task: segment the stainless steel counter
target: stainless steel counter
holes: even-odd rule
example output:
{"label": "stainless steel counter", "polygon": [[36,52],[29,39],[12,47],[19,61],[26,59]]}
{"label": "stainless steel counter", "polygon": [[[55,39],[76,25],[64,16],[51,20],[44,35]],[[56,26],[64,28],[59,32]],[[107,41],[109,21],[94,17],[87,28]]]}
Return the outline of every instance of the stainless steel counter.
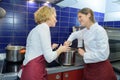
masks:
{"label": "stainless steel counter", "polygon": [[67,71],[80,69],[84,68],[82,65],[80,66],[63,66],[50,68],[46,68],[48,73],[49,74],[61,72],[63,72]]}

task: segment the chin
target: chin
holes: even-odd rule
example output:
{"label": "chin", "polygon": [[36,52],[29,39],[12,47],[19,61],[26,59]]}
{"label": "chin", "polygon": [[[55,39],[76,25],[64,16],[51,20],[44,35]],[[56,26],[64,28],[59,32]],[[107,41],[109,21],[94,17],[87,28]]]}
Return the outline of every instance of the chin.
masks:
{"label": "chin", "polygon": [[83,24],[81,24],[81,26],[86,26]]}
{"label": "chin", "polygon": [[55,27],[55,23],[54,25],[51,26],[54,27]]}
{"label": "chin", "polygon": [[54,26],[56,25],[52,26],[50,27],[56,27]]}

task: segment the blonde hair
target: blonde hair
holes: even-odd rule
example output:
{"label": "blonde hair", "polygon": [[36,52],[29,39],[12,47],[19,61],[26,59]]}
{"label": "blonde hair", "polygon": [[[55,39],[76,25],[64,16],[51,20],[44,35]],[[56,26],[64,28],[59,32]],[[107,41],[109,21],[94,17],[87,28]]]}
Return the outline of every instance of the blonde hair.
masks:
{"label": "blonde hair", "polygon": [[78,13],[81,13],[87,15],[89,12],[91,14],[90,19],[94,24],[95,22],[94,15],[93,11],[89,8],[84,8],[78,11]]}
{"label": "blonde hair", "polygon": [[54,7],[43,6],[39,8],[34,14],[34,18],[36,23],[40,24],[44,22],[45,22],[51,18],[54,13],[55,15],[55,11],[56,11]]}

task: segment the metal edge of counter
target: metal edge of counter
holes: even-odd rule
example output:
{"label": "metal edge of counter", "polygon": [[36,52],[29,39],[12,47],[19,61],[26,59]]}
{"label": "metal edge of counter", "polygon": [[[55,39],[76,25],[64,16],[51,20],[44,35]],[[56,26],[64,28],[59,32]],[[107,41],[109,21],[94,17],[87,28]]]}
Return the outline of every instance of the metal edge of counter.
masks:
{"label": "metal edge of counter", "polygon": [[63,66],[50,68],[47,68],[47,73],[50,74],[61,72],[69,71],[74,70],[81,69],[85,68],[81,65],[79,66]]}

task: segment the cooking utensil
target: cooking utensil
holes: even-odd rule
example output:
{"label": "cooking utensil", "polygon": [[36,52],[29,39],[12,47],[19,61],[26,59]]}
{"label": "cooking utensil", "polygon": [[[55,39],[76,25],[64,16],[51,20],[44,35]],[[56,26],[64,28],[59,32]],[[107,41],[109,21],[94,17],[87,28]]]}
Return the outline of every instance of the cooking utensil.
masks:
{"label": "cooking utensil", "polygon": [[60,55],[58,58],[58,62],[62,65],[68,66],[76,64],[75,63],[75,54],[77,53],[77,49],[73,48],[70,49],[70,50],[61,54]]}
{"label": "cooking utensil", "polygon": [[5,8],[4,10],[1,6],[0,8],[0,18],[3,18],[6,14]]}
{"label": "cooking utensil", "polygon": [[24,54],[21,54],[19,50],[24,49],[22,48],[26,48],[23,46],[10,46],[12,45],[8,46],[4,49],[6,49],[6,60],[12,62],[19,62],[23,60],[24,58]]}

